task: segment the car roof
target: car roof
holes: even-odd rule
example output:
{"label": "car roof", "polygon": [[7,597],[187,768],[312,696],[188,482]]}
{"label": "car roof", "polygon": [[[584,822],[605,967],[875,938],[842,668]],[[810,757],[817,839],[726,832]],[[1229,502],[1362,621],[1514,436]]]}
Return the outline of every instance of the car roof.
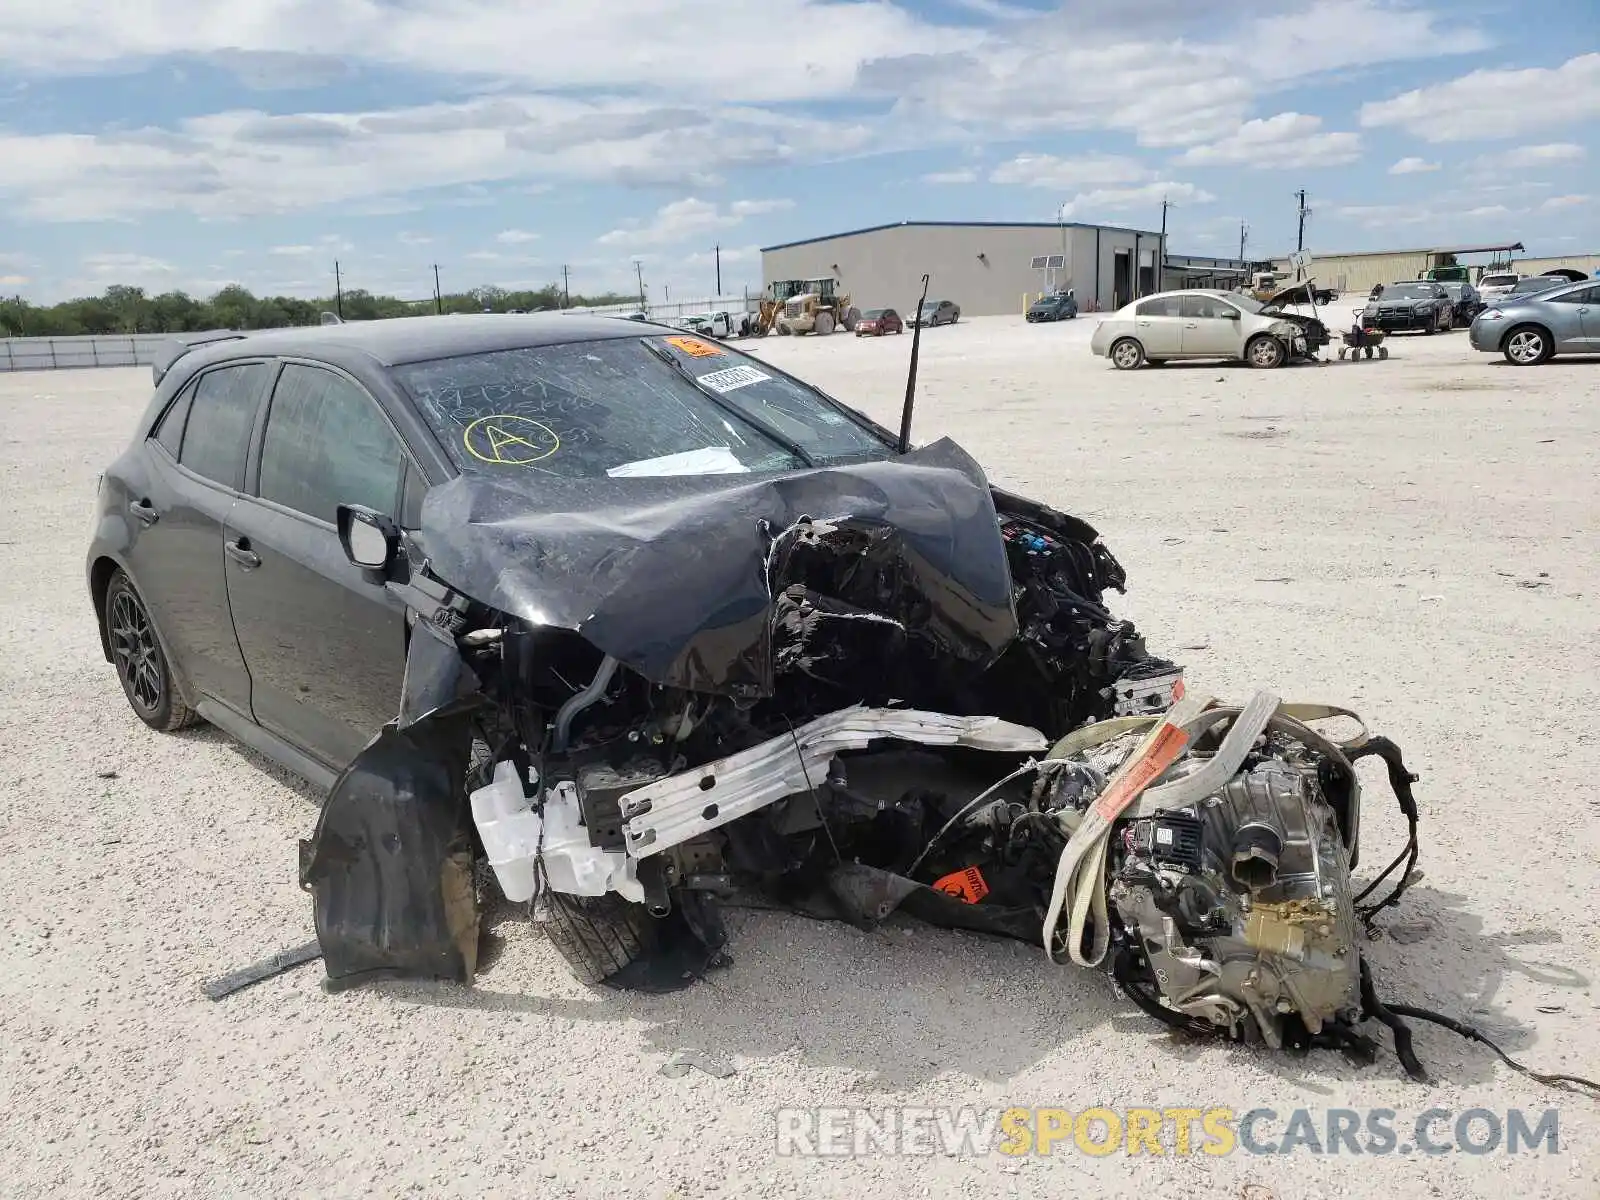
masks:
{"label": "car roof", "polygon": [[591,341],[640,337],[645,330],[658,329],[665,333],[682,332],[667,326],[600,315],[537,314],[453,314],[395,318],[249,332],[195,352],[197,359],[209,360],[266,354],[312,357],[362,355],[385,367],[465,355]]}

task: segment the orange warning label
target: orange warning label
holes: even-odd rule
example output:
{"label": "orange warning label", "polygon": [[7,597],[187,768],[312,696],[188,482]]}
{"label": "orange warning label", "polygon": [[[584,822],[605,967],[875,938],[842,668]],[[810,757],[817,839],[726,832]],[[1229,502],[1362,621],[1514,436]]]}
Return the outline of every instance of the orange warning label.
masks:
{"label": "orange warning label", "polygon": [[1096,802],[1095,810],[1099,816],[1108,821],[1116,818],[1127,805],[1181,755],[1188,741],[1188,736],[1181,728],[1164,723],[1153,742],[1144,753],[1115,778]]}
{"label": "orange warning label", "polygon": [[1184,680],[1180,677],[1173,685],[1171,693],[1171,703],[1175,705],[1182,700],[1186,692]]}
{"label": "orange warning label", "polygon": [[986,896],[990,890],[978,867],[973,866],[947,874],[932,885],[939,892],[956,897],[969,904],[976,904]]}
{"label": "orange warning label", "polygon": [[667,343],[677,348],[692,357],[700,358],[711,357],[720,357],[725,355],[725,351],[713,345],[699,339],[690,337],[674,336],[665,339]]}

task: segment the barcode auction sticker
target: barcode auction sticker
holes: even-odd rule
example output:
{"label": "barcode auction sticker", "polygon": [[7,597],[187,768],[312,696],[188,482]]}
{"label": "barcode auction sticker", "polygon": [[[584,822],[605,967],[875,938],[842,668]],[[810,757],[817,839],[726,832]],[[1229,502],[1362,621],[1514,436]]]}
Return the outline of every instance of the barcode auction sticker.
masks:
{"label": "barcode auction sticker", "polygon": [[748,366],[738,366],[696,377],[698,382],[719,393],[724,393],[754,384],[770,380],[771,376],[755,368]]}

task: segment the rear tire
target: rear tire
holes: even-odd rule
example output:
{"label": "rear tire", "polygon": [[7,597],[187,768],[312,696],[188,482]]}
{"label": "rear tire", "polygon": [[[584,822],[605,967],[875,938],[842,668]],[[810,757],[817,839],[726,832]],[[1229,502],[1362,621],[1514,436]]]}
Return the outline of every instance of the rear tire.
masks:
{"label": "rear tire", "polygon": [[598,984],[629,965],[643,953],[649,941],[649,923],[652,919],[643,905],[631,902],[612,892],[595,898],[551,892],[545,896],[540,919],[545,934],[577,978],[588,984]]}
{"label": "rear tire", "polygon": [[1114,366],[1120,370],[1135,370],[1145,362],[1145,355],[1142,345],[1134,338],[1121,338],[1111,346],[1109,356]]}
{"label": "rear tire", "polygon": [[171,667],[144,602],[125,571],[119,568],[111,577],[105,594],[103,624],[123,691],[133,711],[148,727],[166,733],[194,725],[199,718],[178,693]]}

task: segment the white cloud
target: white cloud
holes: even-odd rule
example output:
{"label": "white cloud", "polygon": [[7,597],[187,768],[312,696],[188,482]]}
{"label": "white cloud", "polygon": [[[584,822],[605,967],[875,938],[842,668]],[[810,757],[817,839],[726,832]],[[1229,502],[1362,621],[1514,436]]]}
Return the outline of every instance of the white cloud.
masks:
{"label": "white cloud", "polygon": [[691,110],[634,100],[587,101],[559,96],[505,96],[376,112],[302,114],[292,119],[236,110],[186,120],[176,127],[102,134],[8,135],[0,131],[0,199],[11,199],[13,215],[40,220],[99,220],[178,211],[206,217],[244,218],[330,205],[374,211],[403,211],[425,203],[484,204],[494,199],[486,185],[542,177],[621,184],[715,186],[727,168],[773,166],[858,152],[872,143],[872,126],[731,106]]}
{"label": "white cloud", "polygon": [[1438,143],[1513,137],[1542,129],[1600,120],[1600,52],[1573,57],[1559,67],[1512,70],[1478,70],[1448,82],[1408,91],[1389,100],[1370,102],[1361,107],[1360,122],[1365,127],[1397,127],[1428,142]]}
{"label": "white cloud", "polygon": [[1361,155],[1360,135],[1348,132],[1321,132],[1322,118],[1295,112],[1284,112],[1268,118],[1245,121],[1233,134],[1208,144],[1192,146],[1178,156],[1177,163],[1192,166],[1243,165],[1258,169],[1296,168],[1340,165],[1355,161]]}
{"label": "white cloud", "polygon": [[273,255],[284,256],[303,256],[315,253],[316,247],[309,245],[280,245],[271,247],[268,252]]}
{"label": "white cloud", "polygon": [[1487,39],[1460,18],[1373,0],[1309,0],[1266,16],[1247,6],[1233,19],[1167,0],[1082,0],[1063,9],[966,38],[960,49],[941,54],[910,50],[867,62],[859,77],[867,92],[897,99],[894,115],[918,128],[940,120],[1017,135],[1048,131],[1111,130],[1149,147],[1186,147],[1234,136],[1260,95],[1273,88],[1327,73],[1482,49]]}
{"label": "white cloud", "polygon": [[[109,0],[56,0],[51,4],[8,8],[0,58],[17,75],[97,70],[158,56],[195,56],[272,81],[297,68],[311,76],[335,62],[397,67],[425,74],[500,79],[557,90],[612,88],[625,78],[641,89],[773,101],[836,96],[849,88],[859,63],[886,53],[935,53],[958,44],[962,29],[937,27],[881,0],[789,0],[782,4],[724,3],[711,14],[699,0],[538,0],[476,0],[465,8],[456,0],[414,0],[401,6],[361,0],[252,0],[248,5],[218,5],[206,0],[148,0],[132,5]],[[318,49],[314,57],[301,53],[312,40]]]}
{"label": "white cloud", "polygon": [[424,246],[432,243],[434,239],[429,236],[410,231],[403,231],[397,235],[397,241],[404,245],[414,247]]}
{"label": "white cloud", "polygon": [[1505,153],[1483,159],[1485,166],[1501,166],[1524,168],[1570,164],[1583,161],[1587,153],[1584,147],[1575,143],[1548,143],[1510,148]]}
{"label": "white cloud", "polygon": [[1474,218],[1500,217],[1510,215],[1512,210],[1504,205],[1497,204],[1474,207],[1468,210],[1465,215]]}
{"label": "white cloud", "polygon": [[972,169],[960,169],[950,171],[929,173],[920,176],[920,182],[932,185],[961,185],[977,183],[979,177],[977,172]]}
{"label": "white cloud", "polygon": [[639,247],[671,245],[738,225],[749,217],[785,210],[793,206],[793,201],[785,199],[736,201],[724,208],[714,203],[690,197],[664,205],[649,222],[612,230],[596,239],[601,245]]}
{"label": "white cloud", "polygon": [[1402,158],[1394,163],[1388,170],[1388,174],[1395,175],[1403,175],[1438,171],[1441,167],[1440,162],[1431,162],[1422,158],[1412,156]]}
{"label": "white cloud", "polygon": [[30,277],[18,274],[5,274],[0,276],[0,286],[12,286],[19,287],[27,285],[30,281]]}
{"label": "white cloud", "polygon": [[1130,184],[1150,179],[1153,173],[1149,168],[1130,158],[1111,155],[1098,155],[1073,158],[1063,158],[1045,154],[1022,154],[996,167],[989,176],[992,183],[1052,188],[1062,190],[1095,185]]}
{"label": "white cloud", "polygon": [[1100,214],[1118,212],[1140,207],[1158,207],[1163,200],[1169,200],[1174,204],[1195,205],[1213,202],[1217,197],[1192,184],[1183,182],[1154,182],[1137,187],[1097,189],[1076,195],[1060,209],[1063,219],[1078,217],[1095,218]]}
{"label": "white cloud", "polygon": [[1590,203],[1591,197],[1579,194],[1570,194],[1547,198],[1540,206],[1541,211],[1558,211],[1564,209],[1584,206]]}
{"label": "white cloud", "polygon": [[534,232],[518,229],[508,229],[501,232],[496,236],[496,240],[502,244],[515,245],[528,243],[538,239],[540,235]]}

